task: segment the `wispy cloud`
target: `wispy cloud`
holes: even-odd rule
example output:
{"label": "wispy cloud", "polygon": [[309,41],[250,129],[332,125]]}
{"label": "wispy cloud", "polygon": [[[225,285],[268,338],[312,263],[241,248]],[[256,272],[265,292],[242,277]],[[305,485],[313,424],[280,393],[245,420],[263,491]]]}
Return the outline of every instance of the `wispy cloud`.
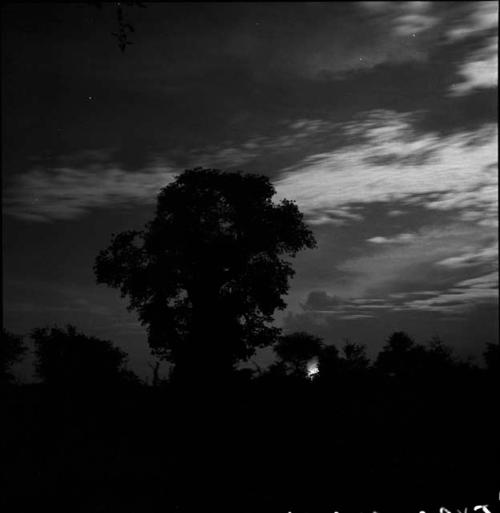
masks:
{"label": "wispy cloud", "polygon": [[464,61],[458,68],[458,74],[462,77],[461,81],[452,85],[450,91],[450,96],[461,96],[482,88],[498,87],[498,2],[492,1],[472,2],[472,9],[469,15],[458,25],[453,27],[447,31],[447,37],[452,42],[464,40],[471,38],[482,38],[482,45],[478,49],[476,43],[474,46],[475,50],[469,52]]}
{"label": "wispy cloud", "polygon": [[[362,206],[370,203],[399,201],[403,205],[416,205],[435,210],[457,211],[461,219],[486,226],[494,226],[497,222],[497,126],[489,124],[474,132],[462,132],[442,137],[434,133],[418,134],[413,127],[414,114],[377,110],[365,113],[345,124],[319,119],[299,119],[291,122],[277,135],[252,136],[238,144],[228,144],[191,150],[187,157],[186,167],[205,166],[233,169],[254,161],[295,157],[295,163],[281,170],[275,182],[277,197],[295,200],[312,225],[326,224],[340,225],[362,221]],[[176,162],[174,155],[161,155],[144,168],[133,171],[123,169],[108,155],[86,154],[86,166],[68,160],[52,168],[37,166],[17,176],[14,182],[7,185],[4,194],[4,212],[24,220],[41,221],[77,218],[97,207],[128,206],[140,203],[153,203],[160,188],[168,184],[182,168]],[[405,213],[400,207],[398,214]]]}
{"label": "wispy cloud", "polygon": [[173,168],[161,160],[152,162],[149,166],[137,171],[124,170],[116,165],[102,162],[102,155],[87,155],[95,160],[85,168],[66,166],[51,168],[36,167],[18,176],[13,184],[6,188],[3,199],[4,213],[26,221],[44,222],[58,220],[65,220],[78,218],[96,208],[108,207],[129,207],[134,205],[154,202],[160,189],[171,181],[175,175]]}
{"label": "wispy cloud", "polygon": [[379,236],[369,238],[368,241],[369,242],[377,244],[389,244],[406,243],[411,241],[415,239],[416,235],[409,233],[403,233],[397,235],[393,237],[389,237]]}
{"label": "wispy cloud", "polygon": [[[94,209],[105,207],[123,208],[141,204],[153,204],[160,189],[172,181],[176,175],[184,169],[202,166],[223,169],[235,169],[256,159],[263,160],[295,151],[302,152],[311,147],[317,138],[321,141],[334,131],[336,124],[327,120],[309,119],[302,118],[283,126],[280,134],[252,136],[238,144],[228,141],[215,145],[191,149],[184,155],[180,156],[173,152],[152,157],[149,164],[137,170],[124,169],[114,158],[112,149],[84,150],[59,157],[56,164],[51,167],[37,163],[30,169],[18,175],[5,188],[3,198],[3,213],[26,221],[43,222],[80,218]],[[356,218],[356,214],[338,208],[338,218]]]}
{"label": "wispy cloud", "polygon": [[362,203],[403,201],[409,204],[419,204],[429,209],[456,210],[465,220],[477,216],[477,222],[495,222],[497,218],[498,202],[495,194],[498,189],[497,168],[497,126],[485,125],[479,131],[458,133],[441,137],[433,133],[419,134],[412,128],[412,115],[386,111],[376,111],[365,114],[362,119],[345,124],[343,130],[356,142],[349,146],[309,156],[286,170],[275,183],[280,196],[294,199],[311,220],[328,222],[328,213],[341,209],[346,213],[351,207]]}
{"label": "wispy cloud", "polygon": [[[492,1],[454,3],[452,10],[440,2],[359,2],[360,7],[380,25],[389,28],[385,43],[396,37],[407,60],[425,60],[438,48],[456,48],[464,42],[471,41],[470,50],[464,50],[465,46],[459,52],[465,52],[456,63],[459,80],[452,84],[449,89],[449,96],[462,96],[483,88],[497,87],[498,81],[498,2]],[[390,61],[397,62],[397,57],[391,57]],[[410,43],[400,44],[409,39]]]}
{"label": "wispy cloud", "polygon": [[448,289],[439,294],[426,298],[407,301],[397,307],[397,309],[436,311],[459,314],[480,304],[487,303],[498,304],[498,271],[459,282],[454,286]]}
{"label": "wispy cloud", "polygon": [[447,38],[451,41],[459,41],[482,34],[493,29],[498,29],[498,11],[499,7],[497,1],[478,1],[476,2],[468,2],[466,6],[468,9],[468,15],[461,17],[460,21],[450,26],[446,32]]}
{"label": "wispy cloud", "polygon": [[340,319],[379,317],[389,313],[404,311],[431,311],[449,314],[459,314],[485,303],[494,304],[498,302],[498,270],[491,273],[460,281],[442,291],[423,291],[391,294],[383,298],[342,298],[323,291],[314,291],[309,294],[305,302],[301,305],[304,311],[318,315],[332,315]]}
{"label": "wispy cloud", "polygon": [[[468,279],[486,272],[491,272],[498,268],[498,246],[496,230],[489,228],[476,228],[472,225],[453,223],[430,227],[424,226],[408,241],[396,243],[370,244],[373,249],[369,249],[361,256],[348,259],[337,266],[340,271],[348,273],[353,291],[361,297],[376,291],[384,297],[391,293],[429,290],[429,284],[440,293],[465,274]],[[399,240],[397,235],[387,239]],[[392,288],[397,287],[397,291]]]}
{"label": "wispy cloud", "polygon": [[483,47],[469,55],[463,64],[460,65],[458,72],[462,76],[462,81],[452,85],[449,93],[453,96],[461,96],[481,88],[490,88],[498,86],[498,36],[491,36]]}
{"label": "wispy cloud", "polygon": [[366,12],[379,17],[391,30],[393,34],[400,36],[411,36],[427,30],[434,26],[440,19],[433,10],[433,2],[422,1],[406,2],[401,2],[369,1],[367,2],[359,2],[360,7],[364,9]]}
{"label": "wispy cloud", "polygon": [[480,265],[484,263],[494,263],[498,258],[498,240],[495,243],[486,247],[478,248],[472,248],[468,251],[466,251],[456,256],[450,257],[437,262],[437,265],[453,268],[460,268]]}

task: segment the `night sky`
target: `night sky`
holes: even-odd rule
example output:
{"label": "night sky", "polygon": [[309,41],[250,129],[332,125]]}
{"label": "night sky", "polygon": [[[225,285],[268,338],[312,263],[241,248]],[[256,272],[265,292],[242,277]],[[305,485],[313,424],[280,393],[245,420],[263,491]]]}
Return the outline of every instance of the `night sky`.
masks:
{"label": "night sky", "polygon": [[[309,3],[181,3],[123,7],[126,19],[136,28],[124,53],[111,34],[117,29],[116,4],[13,4],[2,6],[3,326],[17,334],[27,334],[34,326],[75,324],[84,333],[111,340],[130,354],[130,366],[142,376],[150,374],[146,333],[117,291],[95,283],[92,267],[97,253],[108,245],[112,233],[141,228],[153,215],[157,192],[184,169],[199,166],[269,175],[280,197],[295,200],[318,239],[318,249],[303,251],[295,260],[296,275],[287,298],[288,308],[275,319],[287,331],[306,330],[339,345],[345,337],[364,344],[373,358],[391,332],[402,329],[422,343],[437,334],[462,357],[476,356],[478,364],[486,342],[498,342],[498,215],[497,104],[498,2],[313,2]],[[270,351],[263,351],[257,361],[269,362]]]}

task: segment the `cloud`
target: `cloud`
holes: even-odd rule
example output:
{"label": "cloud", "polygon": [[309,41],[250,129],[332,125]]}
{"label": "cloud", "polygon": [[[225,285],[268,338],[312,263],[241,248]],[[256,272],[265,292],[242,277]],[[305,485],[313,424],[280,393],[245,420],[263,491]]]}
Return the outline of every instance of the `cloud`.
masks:
{"label": "cloud", "polygon": [[456,287],[464,288],[469,288],[489,286],[487,287],[492,288],[498,288],[499,275],[497,271],[491,273],[473,278],[461,281],[456,284]]}
{"label": "cloud", "polygon": [[453,96],[459,96],[470,93],[471,91],[482,88],[490,88],[498,86],[498,36],[492,36],[484,47],[469,55],[466,60],[459,68],[458,72],[462,77],[462,81],[451,86],[450,94]]}
{"label": "cloud", "polygon": [[459,314],[481,304],[494,304],[498,303],[498,271],[459,282],[453,287],[441,293],[428,298],[408,301],[399,306],[398,309],[437,311]]}
{"label": "cloud", "polygon": [[402,57],[391,56],[385,60],[395,63],[404,60],[422,61],[431,59],[433,55],[445,49],[451,50],[451,54],[446,58],[456,66],[457,80],[449,86],[448,94],[452,97],[464,96],[481,89],[496,87],[498,83],[498,2],[485,1],[456,3],[450,6],[439,2],[362,2],[358,4],[373,22],[386,29],[386,37],[377,44],[378,51],[386,45],[402,48]]}
{"label": "cloud", "polygon": [[454,42],[462,40],[482,34],[498,27],[498,2],[494,1],[480,1],[476,2],[468,3],[468,15],[462,17],[458,22],[454,24],[447,30],[446,35],[449,40]]}
{"label": "cloud", "polygon": [[[153,155],[145,166],[136,170],[125,170],[114,158],[115,149],[84,150],[60,156],[52,167],[44,165],[37,158],[33,167],[17,176],[7,186],[4,193],[4,213],[26,221],[42,222],[80,218],[95,208],[108,207],[127,207],[139,204],[153,204],[161,188],[171,182],[180,170],[199,166],[233,170],[258,159],[263,162],[270,158],[274,158],[313,147],[315,140],[322,140],[334,131],[337,124],[327,120],[301,118],[288,124],[277,135],[253,135],[237,144],[231,141],[224,141],[219,144],[193,148],[181,156],[175,151],[170,153]],[[345,219],[357,219],[356,214],[340,208],[330,214],[327,219],[331,223],[335,217],[341,225]]]}
{"label": "cloud", "polygon": [[408,36],[410,35],[414,37],[415,35],[427,30],[434,26],[437,22],[436,17],[415,13],[411,13],[396,17],[394,31],[397,35]]}
{"label": "cloud", "polygon": [[301,305],[304,312],[319,315],[332,315],[339,319],[379,317],[396,312],[413,311],[431,311],[449,314],[460,314],[484,304],[494,304],[498,302],[498,270],[494,272],[459,281],[441,291],[431,290],[389,294],[384,297],[343,298],[335,295],[330,295],[325,291],[313,291],[309,293],[305,302]]}
{"label": "cloud", "polygon": [[450,96],[462,96],[481,88],[492,88],[498,86],[498,2],[490,1],[472,3],[472,11],[462,22],[447,31],[447,38],[452,42],[467,40],[472,38],[481,39],[481,45],[477,49],[478,43],[473,44],[475,49],[467,54],[464,61],[459,65],[458,73],[462,80],[452,85],[449,92]]}
{"label": "cloud", "polygon": [[472,225],[453,223],[447,223],[440,225],[423,227],[409,240],[395,244],[371,244],[372,250],[368,250],[364,255],[348,259],[336,266],[338,270],[349,275],[352,292],[360,297],[376,293],[384,297],[394,293],[423,291],[433,289],[440,293],[465,274],[469,279],[483,272],[495,270],[498,264],[498,246],[496,230],[489,228],[477,228]]}
{"label": "cloud", "polygon": [[18,176],[13,184],[7,188],[3,199],[4,205],[4,213],[26,221],[44,222],[73,219],[83,216],[95,208],[124,207],[147,203],[154,203],[161,188],[173,180],[175,173],[172,167],[160,160],[152,162],[149,166],[137,171],[126,171],[115,165],[101,162],[100,157],[86,168],[74,167],[56,167],[51,169],[36,167]]}
{"label": "cloud", "polygon": [[305,303],[301,304],[302,310],[309,313],[333,315],[342,319],[349,319],[375,317],[382,310],[393,308],[391,303],[386,300],[374,298],[344,298],[334,295],[330,295],[325,291],[311,291],[307,297]]}
{"label": "cloud", "polygon": [[372,237],[366,240],[371,243],[380,244],[384,244],[405,243],[414,240],[416,236],[414,234],[406,233],[402,233],[391,238],[380,236]]}
{"label": "cloud", "polygon": [[[465,221],[477,216],[477,223],[493,222],[497,219],[498,205],[496,194],[498,188],[497,165],[497,126],[492,124],[485,125],[476,131],[466,131],[444,136],[433,133],[418,134],[413,128],[412,119],[416,115],[377,110],[343,125],[342,130],[353,141],[350,145],[324,152],[310,155],[294,165],[287,168],[275,182],[279,196],[295,200],[308,219],[314,222],[326,221],[326,216],[341,209],[344,215],[353,207],[363,203],[400,201],[409,205],[415,204],[438,210],[456,210]],[[384,163],[379,161],[385,157],[389,160]]]}
{"label": "cloud", "polygon": [[440,21],[440,17],[434,9],[433,2],[420,1],[408,2],[380,2],[359,2],[360,7],[367,13],[377,17],[380,23],[384,23],[386,27],[390,27],[392,34],[399,36],[413,36],[430,29]]}
{"label": "cloud", "polygon": [[447,258],[438,262],[437,265],[453,268],[459,268],[479,265],[483,263],[493,262],[498,260],[498,240],[496,243],[486,247],[480,248],[460,254],[460,255]]}
{"label": "cloud", "polygon": [[252,136],[237,144],[228,141],[219,145],[192,149],[183,160],[174,154],[157,155],[149,164],[135,171],[125,170],[113,161],[112,155],[85,153],[85,158],[65,160],[52,168],[38,165],[19,175],[5,188],[3,212],[24,220],[41,221],[78,218],[94,208],[153,203],[160,188],[168,184],[180,169],[199,165],[227,169],[237,169],[244,164],[247,169],[269,168],[269,161],[283,166],[274,180],[278,198],[293,199],[305,214],[307,221],[314,225],[330,224],[340,226],[363,220],[363,205],[383,201],[389,206],[397,200],[401,204],[397,214],[404,213],[404,206],[419,205],[431,210],[456,211],[462,220],[474,222],[482,226],[494,226],[497,222],[498,205],[497,150],[497,125],[488,124],[475,131],[465,131],[446,136],[431,133],[419,133],[413,128],[417,113],[399,113],[383,110],[364,112],[346,123],[311,118],[291,121],[277,134]]}

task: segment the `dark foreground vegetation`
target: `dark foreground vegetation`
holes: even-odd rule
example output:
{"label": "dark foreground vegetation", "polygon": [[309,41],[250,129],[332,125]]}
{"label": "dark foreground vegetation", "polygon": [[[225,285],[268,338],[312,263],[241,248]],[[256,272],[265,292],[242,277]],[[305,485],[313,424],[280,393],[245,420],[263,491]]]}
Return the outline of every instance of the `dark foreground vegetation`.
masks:
{"label": "dark foreground vegetation", "polygon": [[[393,333],[372,365],[359,345],[348,343],[339,351],[304,333],[282,338],[275,348],[279,361],[265,371],[237,370],[225,384],[191,387],[162,380],[148,387],[128,372],[115,373],[109,365],[107,381],[99,371],[103,366],[88,359],[87,373],[72,379],[56,365],[72,355],[54,351],[57,337],[69,347],[72,338],[82,337],[75,330],[36,330],[33,336],[52,350],[38,350],[38,372],[45,383],[26,385],[4,384],[2,394],[2,451],[3,511],[102,512],[204,511],[217,512],[287,512],[438,511],[443,505],[453,512],[467,505],[495,504],[498,487],[498,449],[497,396],[498,346],[488,345],[485,369],[455,359],[437,339],[427,346],[416,345],[405,333]],[[320,372],[311,380],[302,364],[316,344]],[[101,341],[100,358],[115,361],[115,370],[120,368],[120,357]],[[82,355],[77,343],[73,350]]]}

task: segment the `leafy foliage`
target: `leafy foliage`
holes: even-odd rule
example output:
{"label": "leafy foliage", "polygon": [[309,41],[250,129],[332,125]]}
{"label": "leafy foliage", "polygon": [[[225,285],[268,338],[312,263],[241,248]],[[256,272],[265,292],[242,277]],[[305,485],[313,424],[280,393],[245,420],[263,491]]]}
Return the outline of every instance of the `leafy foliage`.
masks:
{"label": "leafy foliage", "polygon": [[347,339],[344,343],[342,350],[342,359],[344,363],[344,367],[347,372],[352,371],[352,372],[363,371],[367,370],[370,365],[370,361],[366,354],[366,347],[362,345],[352,342]]}
{"label": "leafy foliage", "polygon": [[281,337],[274,347],[275,352],[283,363],[285,367],[292,375],[305,377],[307,363],[313,358],[321,354],[323,345],[322,339],[306,332],[295,332]]}
{"label": "leafy foliage", "polygon": [[415,353],[420,351],[417,347],[413,339],[406,333],[401,331],[391,334],[386,343],[378,355],[375,365],[378,370],[389,375],[400,375],[410,372],[415,362]]}
{"label": "leafy foliage", "polygon": [[21,336],[18,336],[11,333],[4,328],[2,328],[2,334],[0,346],[0,383],[3,384],[13,381],[13,377],[10,371],[12,365],[20,361],[26,352],[26,348],[23,344],[23,340]]}
{"label": "leafy foliage", "polygon": [[131,371],[125,369],[126,355],[122,350],[113,346],[111,342],[94,337],[90,337],[76,331],[75,327],[68,325],[65,330],[56,327],[50,328],[37,328],[30,334],[35,344],[36,361],[35,366],[38,375],[45,383],[62,386],[99,386],[116,383],[133,381],[137,379]]}
{"label": "leafy foliage", "polygon": [[487,369],[493,373],[498,373],[500,366],[500,347],[498,344],[488,343],[486,345],[486,349],[483,354]]}
{"label": "leafy foliage", "polygon": [[159,194],[155,218],[141,231],[128,231],[114,236],[111,245],[99,254],[94,268],[98,282],[120,289],[122,296],[129,298],[129,309],[137,311],[141,322],[148,327],[149,344],[156,353],[175,362],[177,374],[188,371],[193,375],[202,374],[209,368],[212,376],[230,370],[236,361],[246,359],[253,354],[256,347],[263,347],[274,342],[280,330],[269,325],[275,310],[286,308],[282,296],[288,291],[289,280],[295,272],[285,256],[293,257],[301,249],[314,247],[315,243],[312,233],[303,223],[302,215],[294,203],[284,200],[278,204],[271,202],[275,191],[267,177],[252,174],[226,173],[217,170],[196,168],[183,173]]}

